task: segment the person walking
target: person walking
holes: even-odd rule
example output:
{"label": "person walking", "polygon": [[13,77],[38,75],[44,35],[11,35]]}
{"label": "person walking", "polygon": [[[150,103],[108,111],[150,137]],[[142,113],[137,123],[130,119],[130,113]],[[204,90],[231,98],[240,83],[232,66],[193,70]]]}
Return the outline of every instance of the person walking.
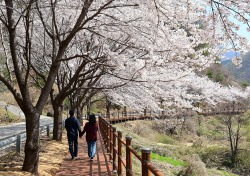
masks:
{"label": "person walking", "polygon": [[67,133],[68,143],[69,147],[69,151],[71,155],[71,160],[77,159],[78,153],[78,133],[79,135],[81,134],[81,130],[79,121],[78,120],[74,115],[74,111],[72,108],[69,112],[70,117],[68,117],[65,121],[65,126]]}
{"label": "person walking", "polygon": [[90,161],[93,161],[94,158],[96,153],[96,144],[97,138],[98,124],[96,122],[96,116],[93,114],[92,113],[89,117],[89,122],[86,123],[80,137],[84,135],[85,131],[86,133],[86,140],[88,147],[88,155],[90,159]]}

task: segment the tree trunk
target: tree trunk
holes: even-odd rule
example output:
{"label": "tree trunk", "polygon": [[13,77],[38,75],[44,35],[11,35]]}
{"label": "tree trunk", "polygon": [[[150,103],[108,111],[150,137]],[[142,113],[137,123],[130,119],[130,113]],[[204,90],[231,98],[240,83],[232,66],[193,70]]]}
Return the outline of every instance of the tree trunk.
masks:
{"label": "tree trunk", "polygon": [[89,117],[91,109],[91,99],[89,99],[87,103],[87,119],[89,119]]}
{"label": "tree trunk", "polygon": [[63,106],[53,105],[54,115],[54,123],[53,136],[53,140],[60,141],[62,140],[62,116]]}
{"label": "tree trunk", "polygon": [[39,132],[40,120],[40,113],[28,113],[30,114],[25,114],[26,120],[26,140],[24,152],[25,152],[25,156],[22,169],[24,171],[30,172],[36,174],[38,173],[39,152],[39,144],[40,136]]}
{"label": "tree trunk", "polygon": [[231,161],[232,167],[234,167],[236,162],[237,154],[236,150],[232,151]]}
{"label": "tree trunk", "polygon": [[145,108],[144,111],[144,117],[148,116],[147,115],[147,108]]}
{"label": "tree trunk", "polygon": [[82,110],[83,112],[83,105],[82,107],[81,105],[77,107],[77,118],[79,121],[81,126],[83,126],[83,115]]}
{"label": "tree trunk", "polygon": [[124,106],[124,115],[126,119],[127,117],[127,108],[128,107]]}
{"label": "tree trunk", "polygon": [[106,118],[110,118],[110,115],[111,103],[107,98],[106,100]]}

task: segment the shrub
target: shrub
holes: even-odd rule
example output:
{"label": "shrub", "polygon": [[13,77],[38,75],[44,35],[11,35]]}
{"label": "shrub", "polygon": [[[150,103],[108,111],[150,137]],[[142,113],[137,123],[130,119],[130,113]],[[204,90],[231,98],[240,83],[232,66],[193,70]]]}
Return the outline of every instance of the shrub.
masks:
{"label": "shrub", "polygon": [[242,170],[248,170],[249,173],[250,171],[250,151],[248,150],[244,150],[240,151],[240,152],[238,156],[238,160],[237,167]]}
{"label": "shrub", "polygon": [[229,151],[227,148],[224,148],[220,146],[211,146],[207,148],[203,148],[203,149],[198,151],[199,154],[203,162],[204,162],[210,167],[214,167],[221,166],[223,162],[224,164],[226,159],[227,161],[227,157],[226,156]]}
{"label": "shrub", "polygon": [[195,142],[194,140],[193,147],[199,148],[197,147],[204,147],[206,144],[206,142],[204,138],[202,137],[198,138]]}
{"label": "shrub", "polygon": [[186,120],[184,128],[188,131],[194,134],[197,134],[198,129],[196,128],[200,125],[197,124],[197,119],[194,117],[188,117]]}
{"label": "shrub", "polygon": [[198,136],[206,136],[211,139],[214,140],[221,140],[225,138],[224,134],[220,132],[222,131],[218,129],[220,129],[221,128],[215,129],[214,128],[214,127],[210,129],[206,126],[203,125],[198,128],[198,132],[196,132],[200,135]]}
{"label": "shrub", "polygon": [[163,134],[157,134],[155,137],[155,141],[161,143],[165,144],[169,144],[174,145],[178,143],[175,139],[172,138],[167,135]]}
{"label": "shrub", "polygon": [[205,163],[203,163],[199,156],[194,154],[189,157],[185,159],[187,161],[188,165],[185,169],[181,171],[178,175],[189,176],[187,175],[198,176],[207,176],[206,166]]}

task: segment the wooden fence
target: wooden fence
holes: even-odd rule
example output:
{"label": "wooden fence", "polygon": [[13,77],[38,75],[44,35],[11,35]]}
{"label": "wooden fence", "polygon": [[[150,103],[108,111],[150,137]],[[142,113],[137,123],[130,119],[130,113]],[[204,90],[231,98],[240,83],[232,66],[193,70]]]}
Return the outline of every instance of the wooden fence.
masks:
{"label": "wooden fence", "polygon": [[[101,117],[99,117],[99,123],[100,131],[104,141],[106,149],[107,149],[107,153],[109,153],[110,159],[109,157],[110,160],[113,164],[113,171],[117,171],[118,175],[119,176],[120,176],[125,172],[127,176],[132,176],[133,174],[132,156],[134,156],[140,161],[141,165],[141,172],[142,176],[151,176],[152,173],[156,176],[163,176],[164,174],[159,170],[155,167],[153,165],[150,160],[151,149],[147,148],[142,148],[141,151],[141,155],[138,154],[136,150],[132,148],[132,137],[128,136],[125,137],[125,142],[122,138],[122,131],[116,131],[116,127],[113,127],[111,123],[120,122],[130,120],[145,119],[148,117],[134,117],[122,119],[110,119],[111,121],[110,122]],[[124,157],[122,152],[123,146],[125,150],[126,151]],[[124,167],[126,169],[123,171]]]}

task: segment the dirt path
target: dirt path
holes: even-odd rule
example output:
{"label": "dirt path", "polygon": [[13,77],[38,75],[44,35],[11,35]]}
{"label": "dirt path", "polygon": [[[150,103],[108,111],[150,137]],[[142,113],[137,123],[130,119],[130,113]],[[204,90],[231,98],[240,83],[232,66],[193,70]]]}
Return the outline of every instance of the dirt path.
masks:
{"label": "dirt path", "polygon": [[[66,138],[65,131],[63,134],[63,141],[59,142],[51,140],[46,139],[46,138],[41,140],[41,146],[39,162],[39,175],[42,176],[52,176],[57,172],[60,167],[61,163],[63,162],[68,151],[67,139]],[[24,155],[23,150],[20,155],[19,155],[12,153],[4,157],[0,158],[0,175],[3,176],[32,176],[32,174],[25,172],[21,171]]]}

